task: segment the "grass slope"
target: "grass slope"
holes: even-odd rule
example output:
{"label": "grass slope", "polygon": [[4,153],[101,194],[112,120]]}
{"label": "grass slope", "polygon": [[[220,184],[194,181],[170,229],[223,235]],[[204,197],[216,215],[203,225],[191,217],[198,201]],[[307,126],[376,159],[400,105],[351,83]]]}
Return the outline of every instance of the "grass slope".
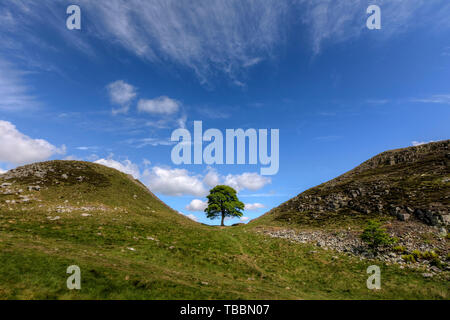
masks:
{"label": "grass slope", "polygon": [[[379,264],[382,269],[382,289],[376,292],[366,289],[366,268],[373,263],[311,246],[268,237],[255,232],[252,226],[225,228],[210,227],[198,224],[171,210],[133,179],[112,169],[84,162],[62,162],[58,161],[20,168],[15,172],[0,176],[0,185],[5,182],[14,184],[5,188],[12,192],[0,196],[0,299],[321,299],[325,298],[336,299],[449,299],[448,284],[437,278],[425,279],[420,272]],[[81,268],[82,289],[71,291],[66,288],[67,267],[74,264]],[[29,201],[10,203],[20,195],[33,199]],[[27,191],[29,185],[41,185],[41,191]]]}

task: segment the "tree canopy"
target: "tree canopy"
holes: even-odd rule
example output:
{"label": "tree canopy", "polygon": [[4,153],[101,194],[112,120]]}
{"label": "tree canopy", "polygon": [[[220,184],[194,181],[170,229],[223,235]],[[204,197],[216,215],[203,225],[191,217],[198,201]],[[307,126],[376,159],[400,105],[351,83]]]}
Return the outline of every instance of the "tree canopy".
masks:
{"label": "tree canopy", "polygon": [[240,211],[244,209],[244,204],[238,199],[236,190],[231,187],[223,185],[219,185],[210,190],[210,194],[207,196],[208,200],[208,206],[205,210],[205,212],[210,219],[221,218],[221,226],[224,226],[224,219],[227,217],[240,217],[244,214]]}

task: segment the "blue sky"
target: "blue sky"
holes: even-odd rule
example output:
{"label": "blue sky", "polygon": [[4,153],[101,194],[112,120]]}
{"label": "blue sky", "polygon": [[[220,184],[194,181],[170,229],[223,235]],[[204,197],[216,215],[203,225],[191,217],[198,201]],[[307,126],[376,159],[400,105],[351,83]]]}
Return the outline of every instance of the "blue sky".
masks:
{"label": "blue sky", "polygon": [[[98,162],[131,173],[148,185],[160,198],[175,209],[204,223],[210,223],[201,211],[207,190],[216,183],[226,183],[238,189],[241,200],[246,203],[245,217],[252,219],[305,190],[345,172],[382,151],[450,138],[450,4],[447,0],[423,1],[419,0],[363,1],[264,0],[140,1],[45,1],[1,1],[0,11],[0,170],[4,171],[26,163],[51,159],[75,159]],[[173,130],[182,127],[192,130],[194,120],[201,120],[205,129],[280,129],[280,170],[275,176],[260,176],[260,165],[173,165],[170,156],[172,148],[170,137]],[[67,30],[66,25],[66,8],[71,3],[81,7],[81,30]],[[372,4],[381,6],[382,30],[368,30],[366,8]]]}

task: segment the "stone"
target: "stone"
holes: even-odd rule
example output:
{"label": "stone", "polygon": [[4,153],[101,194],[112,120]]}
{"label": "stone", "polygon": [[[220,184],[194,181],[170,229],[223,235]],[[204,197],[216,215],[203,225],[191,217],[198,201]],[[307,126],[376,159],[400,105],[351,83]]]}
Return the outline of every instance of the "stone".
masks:
{"label": "stone", "polygon": [[450,215],[443,215],[441,216],[442,222],[443,224],[447,226],[448,225],[450,225]]}
{"label": "stone", "polygon": [[410,218],[410,214],[403,212],[402,213],[398,213],[397,216],[397,218],[401,221],[408,221]]}
{"label": "stone", "polygon": [[437,268],[439,267],[433,266],[432,265],[431,270],[436,273],[440,273],[441,271],[441,269]]}
{"label": "stone", "polygon": [[437,217],[434,215],[432,211],[425,209],[424,210],[420,209],[416,209],[414,212],[414,214],[417,218],[421,220],[427,224],[433,226],[435,226],[439,224]]}

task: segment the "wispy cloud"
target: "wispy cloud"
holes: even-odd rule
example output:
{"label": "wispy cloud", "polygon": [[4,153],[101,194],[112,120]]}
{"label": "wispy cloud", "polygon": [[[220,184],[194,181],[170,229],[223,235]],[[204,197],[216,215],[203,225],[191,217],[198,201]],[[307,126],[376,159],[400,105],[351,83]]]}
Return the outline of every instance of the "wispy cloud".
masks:
{"label": "wispy cloud", "polygon": [[425,103],[445,104],[450,104],[450,94],[441,94],[439,95],[433,95],[429,97],[423,98],[415,98],[411,99],[412,102]]}
{"label": "wispy cloud", "polygon": [[23,78],[25,73],[17,70],[10,64],[0,59],[0,110],[7,111],[21,111],[33,108],[39,105],[35,97],[29,92],[31,91],[30,87],[25,84]]}
{"label": "wispy cloud", "polygon": [[176,143],[174,142],[169,140],[169,138],[165,139],[157,138],[141,138],[137,139],[129,139],[125,142],[136,147],[137,148],[142,148],[146,146],[168,146],[173,145]]}
{"label": "wispy cloud", "polygon": [[[324,47],[331,43],[341,43],[361,36],[366,29],[366,21],[367,17],[366,10],[370,5],[375,3],[371,0],[349,0],[345,1],[325,0],[298,0],[297,3],[301,4],[304,10],[301,19],[310,31],[313,52],[317,54],[321,52]],[[404,32],[421,25],[431,25],[443,27],[449,27],[448,18],[447,18],[450,11],[450,6],[447,0],[426,1],[420,0],[410,0],[406,1],[398,0],[378,0],[375,4],[379,5],[382,10],[382,28],[379,33],[379,39],[386,39],[394,35]]]}
{"label": "wispy cloud", "polygon": [[[94,41],[119,46],[143,60],[159,64],[177,65],[192,70],[202,83],[209,83],[211,77],[226,74],[237,86],[245,86],[243,79],[247,69],[273,58],[288,41],[290,21],[297,20],[303,23],[303,32],[309,34],[310,41],[304,44],[316,55],[328,46],[357,38],[366,33],[366,9],[374,0],[349,0],[345,1],[327,0],[200,0],[196,1],[164,0],[114,0],[104,1],[78,0],[83,12],[95,13],[95,18],[89,20],[89,32],[71,32],[64,28],[65,15],[60,15],[66,1],[56,3],[52,0],[32,1],[15,0],[0,5],[1,42],[4,47],[21,47],[14,39],[19,38],[20,42],[35,43],[41,37],[36,26],[45,25],[47,29],[54,29],[55,37],[48,37],[65,43],[90,56],[96,56]],[[382,29],[378,31],[377,42],[395,35],[422,26],[428,26],[431,31],[449,28],[450,3],[446,0],[377,0],[376,4],[382,8]],[[44,46],[54,46],[48,41],[39,41]]]}
{"label": "wispy cloud", "polygon": [[[11,49],[15,56],[19,56],[23,59],[31,59],[35,63],[41,63],[34,54],[38,49],[48,50],[49,48],[56,49],[55,44],[59,42],[65,43],[85,54],[94,57],[95,55],[93,47],[90,45],[88,37],[84,37],[78,32],[71,32],[65,28],[65,9],[71,2],[67,1],[61,1],[57,2],[49,0],[35,1],[18,0],[14,1],[5,1],[0,4],[0,24],[2,27],[0,31],[2,45],[5,43],[13,44],[7,48]],[[54,30],[53,36],[43,40],[41,35],[44,28],[47,30]],[[32,51],[27,48],[28,45],[33,46],[36,50]],[[63,2],[68,3],[65,7]],[[3,46],[0,51],[4,51]]]}
{"label": "wispy cloud", "polygon": [[244,0],[202,0],[193,2],[174,0],[154,1],[132,0],[113,0],[102,2],[83,0],[80,4],[89,10],[95,11],[97,19],[93,23],[98,37],[111,39],[138,56],[153,62],[171,61],[194,71],[202,82],[207,82],[209,77],[218,71],[226,74],[236,81],[241,69],[251,67],[270,57],[273,50],[283,37],[284,21],[283,17],[287,14],[290,1]]}
{"label": "wispy cloud", "polygon": [[366,101],[368,104],[377,105],[382,105],[386,104],[390,102],[390,100],[386,99],[369,99]]}

